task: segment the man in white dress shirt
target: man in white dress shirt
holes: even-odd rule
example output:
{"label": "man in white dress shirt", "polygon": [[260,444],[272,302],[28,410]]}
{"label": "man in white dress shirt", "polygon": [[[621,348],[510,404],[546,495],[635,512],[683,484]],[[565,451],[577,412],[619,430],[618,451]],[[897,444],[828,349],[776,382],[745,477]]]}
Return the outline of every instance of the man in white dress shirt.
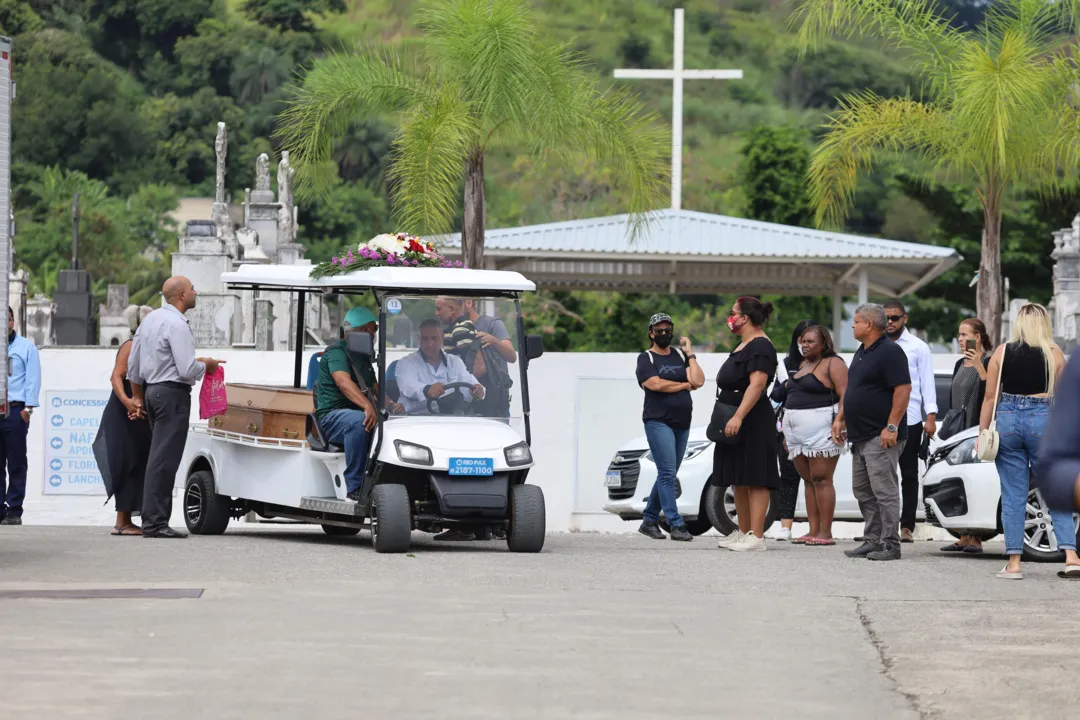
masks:
{"label": "man in white dress shirt", "polygon": [[436,319],[429,319],[420,324],[420,350],[398,361],[396,368],[396,379],[400,393],[399,399],[408,415],[430,414],[429,401],[437,400],[446,394],[445,386],[454,383],[468,383],[471,389],[459,388],[452,391],[462,393],[464,402],[484,398],[484,387],[466,368],[460,357],[443,351],[444,334],[441,324]]}
{"label": "man in white dress shirt", "polygon": [[131,382],[134,402],[149,419],[152,436],[144,483],[142,518],[143,538],[184,538],[186,534],[169,528],[173,489],[186,442],[190,416],[192,386],[206,373],[214,373],[223,361],[196,357],[193,335],[184,313],[196,306],[196,293],[189,279],[174,275],[162,287],[164,302],[161,308],[150,313],[140,324],[133,341],[128,367],[128,378]]}
{"label": "man in white dress shirt", "polygon": [[902,348],[907,356],[911,381],[911,393],[907,411],[908,439],[899,460],[901,476],[902,509],[901,514],[901,542],[912,543],[919,498],[919,474],[918,457],[924,434],[932,438],[936,433],[937,398],[932,354],[929,346],[906,329],[908,316],[902,303],[894,300],[884,304],[887,320],[887,335]]}

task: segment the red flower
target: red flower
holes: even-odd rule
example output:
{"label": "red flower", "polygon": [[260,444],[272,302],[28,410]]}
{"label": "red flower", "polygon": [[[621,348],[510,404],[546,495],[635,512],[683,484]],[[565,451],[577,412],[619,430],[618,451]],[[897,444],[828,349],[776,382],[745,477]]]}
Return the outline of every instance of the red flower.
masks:
{"label": "red flower", "polygon": [[415,239],[410,239],[409,242],[408,251],[423,254],[427,251],[422,244]]}

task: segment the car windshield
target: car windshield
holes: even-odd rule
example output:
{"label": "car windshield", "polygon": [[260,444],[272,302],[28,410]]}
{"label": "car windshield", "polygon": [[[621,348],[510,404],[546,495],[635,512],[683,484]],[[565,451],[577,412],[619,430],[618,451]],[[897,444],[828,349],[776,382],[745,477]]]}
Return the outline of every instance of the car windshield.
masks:
{"label": "car windshield", "polygon": [[504,298],[483,298],[390,296],[384,300],[386,315],[386,407],[391,419],[412,416],[465,417],[485,417],[511,422],[522,418],[516,307],[514,301]]}

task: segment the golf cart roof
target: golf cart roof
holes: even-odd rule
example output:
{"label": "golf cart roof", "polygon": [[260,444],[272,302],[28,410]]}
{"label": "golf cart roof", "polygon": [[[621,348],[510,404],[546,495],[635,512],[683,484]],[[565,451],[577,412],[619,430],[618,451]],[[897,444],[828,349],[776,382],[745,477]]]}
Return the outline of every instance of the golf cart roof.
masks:
{"label": "golf cart roof", "polygon": [[431,268],[377,267],[336,276],[313,279],[309,276],[314,266],[308,265],[246,264],[239,267],[236,271],[222,273],[221,282],[231,288],[278,288],[298,291],[323,292],[375,289],[391,290],[442,291],[512,293],[536,291],[535,284],[517,272],[448,268]]}

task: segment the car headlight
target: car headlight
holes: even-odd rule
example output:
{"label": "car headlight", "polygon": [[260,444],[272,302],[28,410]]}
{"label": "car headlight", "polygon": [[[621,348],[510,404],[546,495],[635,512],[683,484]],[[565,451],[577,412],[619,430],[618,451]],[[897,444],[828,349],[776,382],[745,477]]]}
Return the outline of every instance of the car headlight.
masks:
{"label": "car headlight", "polygon": [[[683,462],[690,460],[698,456],[712,445],[712,441],[695,441],[687,444],[686,448],[684,452]],[[642,458],[651,462],[654,462],[651,450],[645,453]]]}
{"label": "car headlight", "polygon": [[433,460],[431,451],[426,447],[396,439],[394,442],[399,459],[404,462],[419,465],[425,465],[429,466],[433,465]]}
{"label": "car headlight", "polygon": [[533,460],[529,446],[524,442],[522,442],[505,448],[504,454],[507,465],[511,467],[521,466],[531,464]]}
{"label": "car headlight", "polygon": [[950,465],[955,465],[977,463],[980,461],[976,454],[976,440],[978,439],[973,437],[960,442],[950,449],[945,458],[946,462]]}

